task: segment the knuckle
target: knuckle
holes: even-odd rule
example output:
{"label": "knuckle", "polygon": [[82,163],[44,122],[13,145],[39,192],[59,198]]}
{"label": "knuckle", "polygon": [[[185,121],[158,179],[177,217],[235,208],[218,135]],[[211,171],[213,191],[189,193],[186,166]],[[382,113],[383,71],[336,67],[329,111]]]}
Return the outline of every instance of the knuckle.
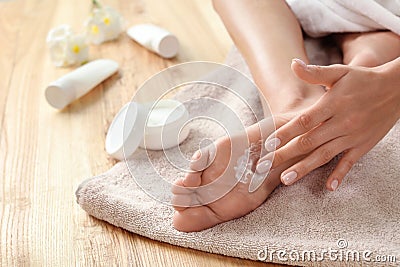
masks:
{"label": "knuckle", "polygon": [[310,137],[308,136],[301,136],[299,139],[298,144],[299,148],[301,151],[302,152],[307,152],[311,150],[313,146],[313,143]]}
{"label": "knuckle", "polygon": [[298,123],[301,128],[307,130],[310,128],[312,120],[310,115],[308,114],[303,114],[299,116]]}
{"label": "knuckle", "polygon": [[358,127],[360,120],[359,116],[355,114],[351,114],[346,118],[345,118],[343,122],[345,129],[349,130],[350,129],[354,129]]}
{"label": "knuckle", "polygon": [[323,149],[321,152],[321,160],[323,163],[327,163],[328,162],[334,157],[334,152],[333,154],[332,150],[328,149]]}
{"label": "knuckle", "polygon": [[274,165],[279,165],[283,162],[285,161],[285,156],[280,152],[276,152],[275,154],[274,152],[274,157],[273,159]]}
{"label": "knuckle", "polygon": [[313,70],[315,74],[316,75],[320,76],[323,75],[324,71],[323,73],[323,67],[318,65],[313,65]]}

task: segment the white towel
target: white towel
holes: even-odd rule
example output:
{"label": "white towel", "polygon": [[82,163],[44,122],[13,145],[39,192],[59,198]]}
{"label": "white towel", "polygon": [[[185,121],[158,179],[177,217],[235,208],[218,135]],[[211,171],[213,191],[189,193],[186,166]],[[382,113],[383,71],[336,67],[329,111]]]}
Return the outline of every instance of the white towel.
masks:
{"label": "white towel", "polygon": [[400,35],[400,0],[286,0],[286,1],[300,22],[304,31],[309,35],[313,37],[319,37],[332,33],[355,32],[364,32],[380,30],[389,30]]}

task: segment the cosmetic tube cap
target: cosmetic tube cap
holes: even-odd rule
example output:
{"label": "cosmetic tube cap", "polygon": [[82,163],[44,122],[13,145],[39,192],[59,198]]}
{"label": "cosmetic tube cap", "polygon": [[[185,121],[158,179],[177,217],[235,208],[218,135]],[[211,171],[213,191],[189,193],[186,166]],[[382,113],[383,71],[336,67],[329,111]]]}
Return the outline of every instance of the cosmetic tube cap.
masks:
{"label": "cosmetic tube cap", "polygon": [[165,58],[171,58],[175,56],[178,52],[179,48],[179,42],[177,38],[173,34],[162,28],[152,24],[141,24],[130,27],[127,31],[128,36],[143,46],[152,51]]}

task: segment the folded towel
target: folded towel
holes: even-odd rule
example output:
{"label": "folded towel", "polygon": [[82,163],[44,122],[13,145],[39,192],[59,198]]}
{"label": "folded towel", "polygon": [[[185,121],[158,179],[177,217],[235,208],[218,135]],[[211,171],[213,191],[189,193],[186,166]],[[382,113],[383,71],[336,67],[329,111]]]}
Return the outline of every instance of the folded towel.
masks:
{"label": "folded towel", "polygon": [[[248,215],[238,219],[221,224],[201,232],[191,233],[183,233],[175,230],[172,225],[173,209],[149,197],[135,182],[127,168],[140,168],[146,181],[157,187],[157,178],[148,174],[147,156],[145,150],[138,150],[131,161],[118,163],[106,173],[88,179],[79,186],[76,193],[77,201],[83,209],[93,216],[117,226],[152,239],[203,251],[248,259],[302,266],[360,266],[362,261],[363,266],[381,265],[376,261],[386,259],[386,264],[390,266],[391,256],[397,256],[396,266],[400,261],[400,167],[400,124],[398,123],[382,141],[355,165],[337,192],[330,192],[324,189],[325,179],[335,165],[334,161],[316,170],[300,181],[290,187],[282,186],[277,188],[263,205]],[[197,141],[206,136],[216,137],[215,124],[205,121],[197,128],[193,128],[188,139],[182,144],[183,152],[196,149]],[[164,175],[170,177],[178,177],[183,175],[169,164],[162,153],[153,151],[149,153],[156,168]],[[179,99],[210,95],[225,101],[231,101],[210,87],[205,86],[198,90],[187,90],[180,93]],[[237,51],[233,51],[227,60],[228,64],[249,75],[247,66]],[[256,91],[249,90],[247,102],[256,110],[262,110]],[[241,116],[246,125],[254,122],[254,118],[240,106],[231,105]],[[192,109],[204,109],[209,107],[197,106]],[[233,86],[236,78],[230,77]]]}
{"label": "folded towel", "polygon": [[286,1],[300,22],[305,32],[312,37],[317,37],[326,35],[331,33],[352,32],[363,32],[379,30],[389,30],[400,35],[400,0],[286,0]]}

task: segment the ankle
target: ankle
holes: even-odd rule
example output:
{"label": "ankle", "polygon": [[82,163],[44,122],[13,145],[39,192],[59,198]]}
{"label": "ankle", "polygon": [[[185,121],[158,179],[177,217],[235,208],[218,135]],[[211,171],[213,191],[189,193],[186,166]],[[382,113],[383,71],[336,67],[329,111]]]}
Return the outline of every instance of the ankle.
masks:
{"label": "ankle", "polygon": [[[312,85],[303,83],[299,83],[294,85],[289,85],[282,87],[282,90],[273,96],[269,98],[269,104],[272,114],[278,114],[297,111],[305,108],[315,103],[325,92],[325,91],[321,86],[317,85]],[[284,90],[283,88],[288,88]]]}
{"label": "ankle", "polygon": [[371,67],[375,67],[384,63],[380,58],[380,54],[379,56],[373,49],[367,48],[355,55],[353,58],[349,59],[344,59],[345,64],[347,60],[348,65],[354,66]]}

